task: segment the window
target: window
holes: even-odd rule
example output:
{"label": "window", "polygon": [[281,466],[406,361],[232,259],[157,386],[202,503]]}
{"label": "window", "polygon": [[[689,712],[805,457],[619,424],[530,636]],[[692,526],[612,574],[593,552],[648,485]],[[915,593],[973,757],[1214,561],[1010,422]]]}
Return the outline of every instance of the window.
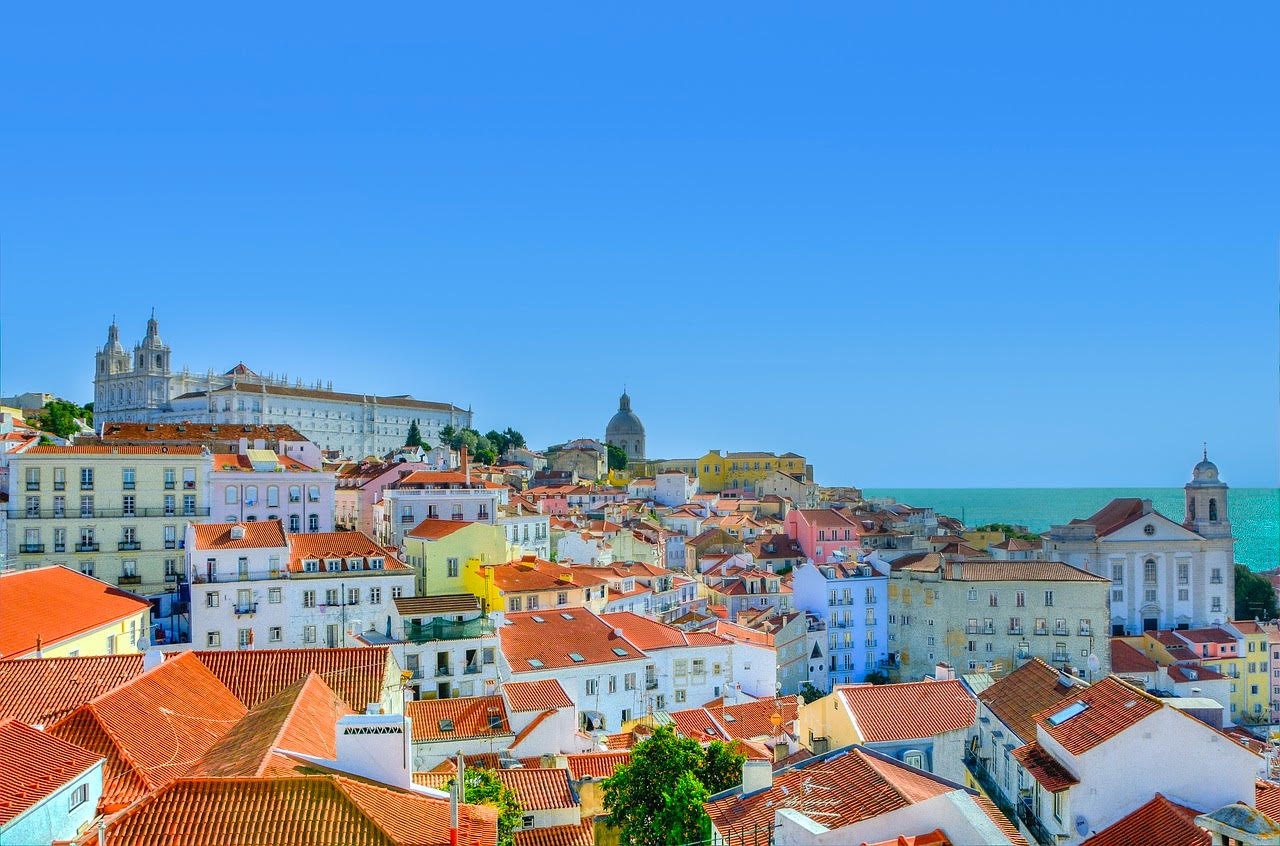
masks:
{"label": "window", "polygon": [[568,595],[566,591],[562,591],[557,593],[557,606],[563,606],[567,605],[568,601]]}
{"label": "window", "polygon": [[176,581],[178,574],[178,559],[174,558],[164,558],[165,576],[166,581]]}
{"label": "window", "polygon": [[508,609],[513,612],[517,612],[521,611],[522,602],[521,601],[521,597],[513,596],[507,600]]}
{"label": "window", "polygon": [[215,631],[207,632],[206,641],[207,648],[216,648],[220,647],[221,638],[220,637],[220,632]]}
{"label": "window", "polygon": [[316,625],[308,625],[304,627],[303,634],[303,639],[304,643],[316,643]]}
{"label": "window", "polygon": [[989,607],[998,607],[998,593],[994,591],[989,593]]}
{"label": "window", "polygon": [[133,559],[126,559],[121,561],[121,578],[137,578],[137,562]]}
{"label": "window", "polygon": [[1211,571],[1210,584],[1222,584],[1222,569],[1214,567]]}
{"label": "window", "polygon": [[176,487],[176,473],[174,468],[165,468],[163,472],[163,481],[164,489],[171,490]]}
{"label": "window", "polygon": [[195,489],[196,485],[195,480],[196,473],[194,468],[183,468],[183,488],[187,490]]}
{"label": "window", "polygon": [[136,499],[134,495],[122,495],[122,516],[127,517],[131,517],[136,516]]}
{"label": "window", "polygon": [[297,485],[293,485],[288,488],[288,501],[291,503],[301,503],[301,487]]}
{"label": "window", "polygon": [[1156,584],[1157,580],[1157,564],[1155,560],[1149,558],[1143,562],[1143,580],[1146,585]]}
{"label": "window", "polygon": [[339,589],[335,588],[326,590],[325,597],[325,604],[329,606],[337,606],[340,600]]}
{"label": "window", "polygon": [[598,695],[598,679],[586,679],[584,685],[585,695],[590,696]]}
{"label": "window", "polygon": [[90,518],[94,517],[94,497],[91,495],[81,495],[80,517],[85,518]]}
{"label": "window", "polygon": [[1222,612],[1222,602],[1221,597],[1216,596],[1211,598],[1211,611],[1216,612]]}
{"label": "window", "polygon": [[682,703],[686,702],[687,696],[687,692],[683,689],[678,689],[674,691],[674,701],[677,703]]}
{"label": "window", "polygon": [[403,594],[403,588],[400,586],[393,586],[391,590],[391,597],[394,599],[401,598]]}
{"label": "window", "polygon": [[312,503],[316,503],[320,501],[319,486],[317,485],[309,485],[307,490],[308,496],[308,501]]}
{"label": "window", "polygon": [[268,589],[268,600],[269,604],[280,604],[282,601],[282,589],[278,587],[273,587]]}
{"label": "window", "polygon": [[233,485],[228,485],[225,491],[225,503],[229,505],[233,505],[238,503],[238,488]]}
{"label": "window", "polygon": [[80,486],[81,490],[93,490],[94,486],[94,470],[91,468],[80,468]]}
{"label": "window", "polygon": [[238,630],[237,637],[238,648],[243,649],[247,648],[252,644],[253,640],[252,630],[247,628],[242,628]]}
{"label": "window", "polygon": [[655,707],[659,710],[665,710],[666,703],[665,694],[657,694],[655,698]]}
{"label": "window", "polygon": [[308,518],[308,531],[313,532],[319,532],[320,526],[318,514],[311,514]]}
{"label": "window", "polygon": [[347,592],[347,605],[358,605],[360,602],[360,593],[358,588],[349,588]]}
{"label": "window", "polygon": [[532,595],[528,597],[528,610],[532,611],[534,610],[538,610],[539,606],[539,597],[536,595]]}
{"label": "window", "polygon": [[219,594],[215,592],[210,592],[206,594],[206,607],[213,608],[218,607],[219,603]]}
{"label": "window", "polygon": [[275,485],[271,485],[266,487],[266,503],[268,507],[279,507],[279,487]]}
{"label": "window", "polygon": [[450,578],[456,578],[459,574],[459,559],[455,557],[447,558],[447,576]]}
{"label": "window", "polygon": [[194,494],[183,494],[183,516],[195,516],[195,502],[196,498]]}
{"label": "window", "polygon": [[163,502],[164,516],[175,516],[176,512],[175,498],[174,495],[164,495]]}
{"label": "window", "polygon": [[288,517],[288,530],[292,533],[296,533],[300,531],[300,516],[295,514]]}
{"label": "window", "polygon": [[1177,583],[1180,585],[1185,585],[1189,584],[1189,562],[1185,561],[1177,561]]}
{"label": "window", "polygon": [[69,797],[69,803],[68,812],[72,811],[87,802],[89,788],[88,784],[81,784],[74,789]]}
{"label": "window", "polygon": [[314,608],[316,604],[316,592],[313,590],[305,590],[302,595],[302,604],[304,608]]}
{"label": "window", "polygon": [[282,628],[279,626],[273,626],[268,629],[268,640],[271,642],[280,642],[282,639]]}
{"label": "window", "polygon": [[1045,598],[1044,603],[1046,607],[1052,607],[1054,603],[1053,602],[1053,591],[1048,589],[1045,593]]}
{"label": "window", "polygon": [[482,663],[486,665],[490,665],[494,664],[496,655],[494,647],[484,647],[482,653]]}
{"label": "window", "polygon": [[53,486],[54,490],[65,490],[66,482],[65,468],[59,467],[53,469]]}
{"label": "window", "polygon": [[1015,603],[1016,607],[1025,607],[1025,591],[1017,591],[1015,595]]}
{"label": "window", "polygon": [[382,589],[379,587],[374,587],[370,589],[370,603],[376,605],[382,603]]}
{"label": "window", "polygon": [[1113,583],[1118,585],[1123,584],[1124,578],[1124,564],[1112,564],[1112,579]]}

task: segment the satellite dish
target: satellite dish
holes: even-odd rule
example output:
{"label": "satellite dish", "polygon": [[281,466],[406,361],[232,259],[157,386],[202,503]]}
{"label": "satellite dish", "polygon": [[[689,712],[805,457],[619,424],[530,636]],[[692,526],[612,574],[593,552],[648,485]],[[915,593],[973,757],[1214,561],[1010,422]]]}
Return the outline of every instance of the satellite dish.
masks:
{"label": "satellite dish", "polygon": [[1091,673],[1097,673],[1100,669],[1100,661],[1096,654],[1091,653],[1087,659],[1087,667]]}
{"label": "satellite dish", "polygon": [[1077,815],[1074,821],[1075,828],[1079,836],[1084,837],[1088,832],[1089,828],[1087,819],[1082,815]]}
{"label": "satellite dish", "polygon": [[146,637],[139,637],[136,643],[136,647],[139,652],[143,652],[151,646],[150,639]]}

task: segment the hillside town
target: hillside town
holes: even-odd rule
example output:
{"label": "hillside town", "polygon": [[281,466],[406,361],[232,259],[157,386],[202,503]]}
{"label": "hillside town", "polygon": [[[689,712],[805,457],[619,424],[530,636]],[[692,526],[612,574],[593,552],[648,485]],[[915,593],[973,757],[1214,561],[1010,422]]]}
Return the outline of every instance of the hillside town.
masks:
{"label": "hillside town", "polygon": [[131,349],[114,320],[94,356],[93,403],[56,420],[69,403],[39,392],[0,399],[0,844],[342,843],[502,846],[948,844],[1184,844],[1280,844],[1280,773],[1272,727],[1280,724],[1280,623],[1238,603],[1229,487],[1205,448],[1189,448],[1183,511],[1161,514],[1148,499],[1121,498],[1042,533],[1011,525],[973,525],[925,506],[866,496],[848,480],[826,486],[795,443],[709,444],[700,456],[654,457],[641,418],[647,399],[624,392],[593,431],[563,431],[560,444],[527,444],[514,419],[481,434],[485,412],[460,399],[375,396],[235,366],[175,371],[154,312]]}

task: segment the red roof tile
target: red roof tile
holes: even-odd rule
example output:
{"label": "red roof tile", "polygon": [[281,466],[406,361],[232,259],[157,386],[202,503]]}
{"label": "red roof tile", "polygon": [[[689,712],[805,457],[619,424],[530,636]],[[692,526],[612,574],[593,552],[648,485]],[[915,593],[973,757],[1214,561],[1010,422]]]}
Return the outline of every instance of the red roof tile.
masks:
{"label": "red roof tile", "polygon": [[1196,629],[1181,630],[1174,632],[1175,636],[1182,638],[1189,642],[1198,644],[1204,643],[1232,644],[1237,643],[1237,637],[1224,629],[1217,627],[1208,627]]}
{"label": "red roof tile", "polygon": [[48,729],[48,733],[105,757],[103,806],[109,808],[126,804],[182,775],[245,715],[246,709],[218,679],[191,653],[183,653],[84,705]]}
{"label": "red roof tile", "polygon": [[[133,846],[224,846],[228,844],[272,844],[276,846],[311,846],[319,842],[358,846],[443,846],[450,842],[448,801],[329,774],[280,778],[181,779],[132,806],[107,825],[107,843],[127,843]],[[459,845],[492,844],[496,839],[496,810],[485,806],[465,805],[460,807]]]}
{"label": "red roof tile", "polygon": [[1118,674],[1139,674],[1156,672],[1158,666],[1155,661],[1133,646],[1118,638],[1111,638],[1111,655],[1112,671]]}
{"label": "red roof tile", "polygon": [[164,423],[111,423],[103,424],[101,439],[105,442],[166,441],[196,443],[237,443],[242,438],[248,439],[251,443],[256,440],[302,442],[309,440],[288,424],[246,425],[187,423],[176,424]]}
{"label": "red roof tile", "polygon": [[505,695],[512,710],[516,712],[566,708],[573,707],[573,703],[559,682],[553,678],[530,682],[506,682],[500,690]]}
{"label": "red roof tile", "polygon": [[[286,545],[285,534],[281,521],[268,520],[239,523],[202,523],[193,525],[194,535],[193,550],[205,551],[210,550],[280,548]],[[233,528],[240,536],[233,537]]]}
{"label": "red roof tile", "polygon": [[1209,846],[1211,838],[1209,833],[1194,824],[1194,819],[1200,812],[1188,807],[1170,801],[1158,792],[1152,800],[1083,842],[1080,846],[1129,846],[1140,843],[1158,843],[1162,846]]}
{"label": "red roof tile", "polygon": [[531,554],[519,559],[494,566],[490,570],[495,585],[505,592],[544,591],[595,586],[607,583],[607,576],[591,571],[595,568],[571,567],[537,558]]}
{"label": "red roof tile", "polygon": [[1135,521],[1143,516],[1143,500],[1138,498],[1116,498],[1090,517],[1082,520],[1071,520],[1073,524],[1087,523],[1094,525],[1098,537],[1107,535]]}
{"label": "red roof tile", "polygon": [[846,704],[856,724],[859,734],[866,743],[924,738],[973,725],[976,714],[976,701],[956,678],[942,681],[927,681],[880,685],[839,686],[836,691]]}
{"label": "red roof tile", "polygon": [[1163,707],[1158,699],[1112,676],[1108,676],[1085,689],[1077,696],[1070,697],[1070,702],[1084,702],[1087,708],[1054,726],[1048,719],[1070,703],[1056,704],[1035,715],[1036,724],[1042,728],[1071,754],[1078,755],[1111,738]]}
{"label": "red roof tile", "polygon": [[194,445],[129,445],[113,444],[91,445],[86,444],[65,446],[47,445],[31,447],[25,454],[32,455],[67,455],[86,454],[109,455],[115,454],[124,455],[202,455],[203,447]]}
{"label": "red roof tile", "polygon": [[514,832],[514,846],[594,846],[594,823],[590,820],[585,820],[578,825],[567,825],[518,830]]}
{"label": "red roof tile", "polygon": [[1012,755],[1043,788],[1050,792],[1058,792],[1079,783],[1077,779],[1037,742],[1031,742],[1013,750]]}
{"label": "red roof tile", "polygon": [[38,644],[48,647],[149,610],[151,605],[143,598],[62,566],[48,566],[0,574],[0,624],[0,659],[34,655]]}
{"label": "red roof tile", "polygon": [[129,681],[143,672],[143,658],[142,654],[116,654],[118,655],[34,659],[30,658],[0,661],[0,718],[10,717],[37,726],[47,726],[89,701]]}
{"label": "red roof tile", "polygon": [[405,712],[412,722],[413,738],[414,742],[501,736],[512,734],[504,702],[500,695],[427,700],[416,700],[406,704]]}
{"label": "red roof tile", "polygon": [[0,827],[4,825],[75,780],[100,761],[100,756],[13,719],[0,719]]}
{"label": "red roof tile", "polygon": [[382,702],[391,654],[388,646],[308,649],[198,651],[193,652],[245,707],[251,708],[315,673],[357,713],[363,712],[368,704]]}
{"label": "red roof tile", "polygon": [[1229,677],[1218,671],[1199,664],[1179,664],[1169,666],[1166,671],[1172,681],[1180,683],[1198,681],[1221,680]]}
{"label": "red roof tile", "polygon": [[411,569],[397,558],[396,552],[382,546],[364,533],[356,531],[293,533],[288,535],[290,554],[288,567],[291,571],[300,572],[304,569],[304,561],[308,559],[318,560],[322,569],[326,568],[325,560],[333,558],[343,559],[342,570],[368,569],[368,558],[382,558],[385,570],[404,570]]}
{"label": "red roof tile", "polygon": [[447,520],[428,518],[420,522],[412,529],[406,533],[406,537],[410,537],[428,540],[438,540],[473,524],[473,521]]}
{"label": "red roof tile", "polygon": [[[564,611],[510,613],[506,615],[500,639],[503,654],[514,672],[560,668],[582,664],[599,664],[642,658],[644,654],[626,638],[614,634],[612,625],[585,609],[575,608]],[[571,655],[581,656],[582,661],[576,661]]]}
{"label": "red roof tile", "polygon": [[633,644],[643,650],[650,650],[674,647],[691,646],[706,646],[729,645],[728,641],[709,632],[687,632],[656,620],[629,612],[613,612],[600,615],[601,619],[614,628],[621,629],[624,637]]}
{"label": "red roof tile", "polygon": [[1255,807],[1274,821],[1280,821],[1280,783],[1270,781],[1258,780],[1255,784]]}
{"label": "red roof tile", "polygon": [[585,753],[567,756],[568,766],[573,779],[580,781],[587,778],[602,779],[612,776],[619,767],[630,762],[631,752],[627,750],[613,750],[605,752]]}
{"label": "red roof tile", "polygon": [[[575,808],[579,805],[570,787],[570,774],[567,768],[498,768],[493,771],[501,782],[516,793],[524,811]],[[415,784],[444,790],[454,779],[455,772],[434,772],[414,772],[413,779]]]}
{"label": "red roof tile", "polygon": [[1021,741],[1030,742],[1036,737],[1035,715],[1039,712],[1064,703],[1073,695],[1084,690],[1084,685],[1064,683],[1065,677],[1041,659],[1035,657],[1008,675],[996,681],[981,692],[978,697]]}

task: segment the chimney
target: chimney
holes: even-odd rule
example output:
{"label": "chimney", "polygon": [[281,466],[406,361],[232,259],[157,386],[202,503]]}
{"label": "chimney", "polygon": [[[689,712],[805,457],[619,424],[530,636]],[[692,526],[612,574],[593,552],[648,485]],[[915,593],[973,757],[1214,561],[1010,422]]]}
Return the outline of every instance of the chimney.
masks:
{"label": "chimney", "polygon": [[150,647],[143,652],[143,672],[153,669],[163,663],[163,654],[157,647]]}
{"label": "chimney", "polygon": [[1142,514],[1145,515],[1152,513],[1153,509],[1153,504],[1151,499],[1142,499]]}
{"label": "chimney", "polygon": [[236,524],[231,527],[231,540],[243,540],[245,537],[245,526],[238,524]]}
{"label": "chimney", "polygon": [[956,677],[956,672],[948,663],[942,662],[936,665],[934,676],[935,680],[954,680]]}
{"label": "chimney", "polygon": [[470,484],[470,472],[468,450],[464,443],[460,448],[460,464],[461,464],[465,474],[465,480],[467,484]]}
{"label": "chimney", "polygon": [[336,724],[336,767],[345,772],[404,789],[411,789],[413,766],[411,720],[404,714],[354,714],[341,717]]}
{"label": "chimney", "polygon": [[773,785],[772,772],[772,762],[765,760],[748,760],[744,761],[742,769],[742,792],[744,796],[758,791],[771,789]]}

